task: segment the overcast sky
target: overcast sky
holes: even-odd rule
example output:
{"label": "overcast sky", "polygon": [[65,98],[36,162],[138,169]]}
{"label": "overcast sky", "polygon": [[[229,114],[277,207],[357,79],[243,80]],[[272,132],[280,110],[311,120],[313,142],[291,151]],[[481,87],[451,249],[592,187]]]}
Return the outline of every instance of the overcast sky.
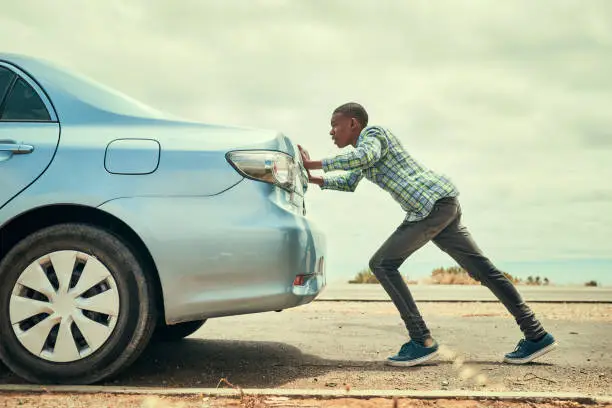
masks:
{"label": "overcast sky", "polygon": [[[505,270],[517,275],[544,274],[552,281],[583,281],[592,277],[612,284],[612,1],[535,1],[356,1],[242,0],[196,1],[22,0],[3,3],[0,15],[0,50],[38,55],[69,66],[160,109],[192,119],[281,130],[319,158],[339,153],[328,135],[331,110],[347,101],[359,101],[368,109],[371,123],[389,127],[418,161],[451,177],[460,189],[465,222],[486,254]],[[401,208],[384,192],[364,179],[355,193],[321,191],[314,185],[308,195],[309,216],[327,233],[329,280],[345,280],[367,265],[370,256],[403,219]],[[434,265],[454,265],[448,256],[430,244],[408,260],[400,270],[412,277],[426,275]]]}

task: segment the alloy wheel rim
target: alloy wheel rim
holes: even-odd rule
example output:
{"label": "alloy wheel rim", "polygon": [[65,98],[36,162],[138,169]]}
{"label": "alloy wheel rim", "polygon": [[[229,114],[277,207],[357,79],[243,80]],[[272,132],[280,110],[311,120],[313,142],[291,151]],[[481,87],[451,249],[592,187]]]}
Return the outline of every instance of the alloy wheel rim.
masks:
{"label": "alloy wheel rim", "polygon": [[119,292],[114,278],[106,266],[93,256],[79,251],[68,250],[53,252],[34,261],[21,273],[14,286],[9,303],[10,322],[17,339],[24,348],[34,355],[50,362],[63,363],[77,361],[90,355],[101,348],[111,336],[117,323],[120,307]]}

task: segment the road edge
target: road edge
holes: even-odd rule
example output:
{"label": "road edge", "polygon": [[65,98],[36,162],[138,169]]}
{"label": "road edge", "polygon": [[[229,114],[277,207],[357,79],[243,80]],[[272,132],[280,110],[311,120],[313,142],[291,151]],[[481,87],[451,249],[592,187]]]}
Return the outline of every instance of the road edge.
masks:
{"label": "road edge", "polygon": [[[591,305],[596,304],[612,304],[612,300],[529,300],[528,303],[533,304],[587,304]],[[328,302],[332,303],[335,302],[340,303],[340,302],[363,303],[389,303],[393,301],[390,299],[340,298],[317,298],[313,300],[313,302],[322,303]],[[420,299],[422,300],[414,299],[418,303],[500,303],[500,301],[495,299],[466,299],[462,300],[458,299]]]}
{"label": "road edge", "polygon": [[222,388],[172,388],[140,387],[102,386],[68,386],[54,385],[44,386],[40,385],[19,384],[15,385],[0,385],[0,393],[69,393],[92,394],[122,394],[168,396],[195,395],[214,397],[239,397],[243,395],[306,398],[324,398],[328,399],[343,398],[392,398],[429,399],[481,400],[524,401],[543,402],[555,400],[571,401],[586,404],[612,404],[612,395],[608,396],[589,395],[576,393],[522,392],[453,391],[442,390],[428,391],[398,390],[330,390],[306,389],[244,389]]}

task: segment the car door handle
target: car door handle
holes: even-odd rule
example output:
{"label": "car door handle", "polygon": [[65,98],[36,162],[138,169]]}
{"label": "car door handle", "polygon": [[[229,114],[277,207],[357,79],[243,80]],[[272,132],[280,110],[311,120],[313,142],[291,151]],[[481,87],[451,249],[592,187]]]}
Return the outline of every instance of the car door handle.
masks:
{"label": "car door handle", "polygon": [[33,152],[34,151],[34,147],[30,145],[21,144],[13,143],[1,143],[0,141],[0,152],[4,151],[6,152],[10,152],[14,154],[28,154]]}

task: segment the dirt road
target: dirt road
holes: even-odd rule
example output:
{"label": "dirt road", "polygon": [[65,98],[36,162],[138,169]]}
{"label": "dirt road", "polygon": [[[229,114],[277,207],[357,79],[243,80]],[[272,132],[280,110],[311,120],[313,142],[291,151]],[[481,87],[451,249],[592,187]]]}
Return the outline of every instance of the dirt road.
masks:
{"label": "dirt road", "polygon": [[[348,386],[354,389],[446,390],[566,392],[612,396],[612,305],[565,305],[533,304],[533,308],[545,325],[558,339],[561,349],[543,358],[537,363],[524,366],[513,366],[501,363],[504,353],[513,350],[520,335],[515,323],[500,305],[472,303],[431,303],[422,305],[421,309],[434,335],[443,347],[440,358],[425,366],[412,368],[388,368],[381,360],[395,352],[406,338],[406,333],[392,303],[316,303],[278,313],[268,313],[209,320],[194,336],[177,343],[153,344],[130,369],[106,384],[125,386],[192,387],[216,387],[222,377],[243,388],[264,388],[341,389]],[[2,367],[0,371],[0,383],[24,383]]]}

